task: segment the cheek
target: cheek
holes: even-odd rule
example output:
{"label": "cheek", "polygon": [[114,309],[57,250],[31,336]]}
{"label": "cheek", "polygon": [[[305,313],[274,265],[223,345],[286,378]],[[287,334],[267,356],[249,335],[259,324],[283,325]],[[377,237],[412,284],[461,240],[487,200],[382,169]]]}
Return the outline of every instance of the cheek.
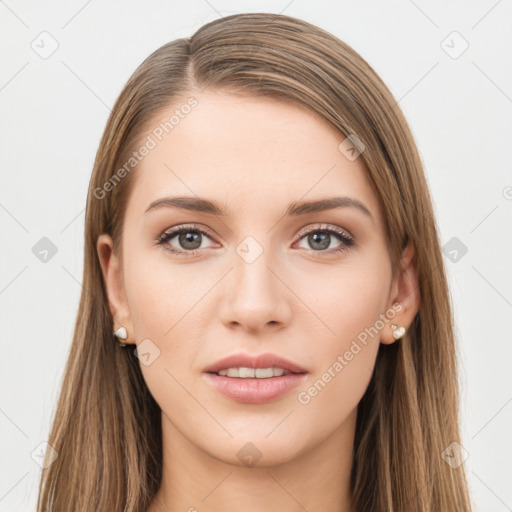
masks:
{"label": "cheek", "polygon": [[313,359],[317,362],[315,373],[301,390],[302,394],[298,398],[299,403],[312,409],[325,408],[330,411],[334,423],[345,418],[358,403],[366,390],[373,371],[380,342],[381,316],[385,311],[388,287],[387,267],[377,261],[363,263],[362,259],[360,268],[348,265],[331,274],[326,287],[322,290],[310,280],[303,281],[304,290],[309,290],[309,301],[318,308],[322,328],[315,333],[315,348]]}
{"label": "cheek", "polygon": [[184,272],[182,265],[172,265],[165,257],[160,249],[153,248],[149,251],[133,251],[126,257],[124,275],[126,295],[132,322],[138,337],[152,337],[159,343],[168,339],[175,325],[192,307],[204,291],[204,286],[200,286],[198,279],[194,279],[190,272]]}
{"label": "cheek", "polygon": [[357,264],[348,263],[337,268],[328,268],[322,275],[305,274],[295,281],[301,288],[296,288],[307,306],[316,314],[319,327],[318,333],[325,341],[319,348],[327,355],[332,355],[333,351],[346,351],[352,340],[358,337],[365,339],[365,332],[368,343],[379,338],[375,331],[376,326],[378,331],[383,326],[378,322],[380,315],[385,312],[390,279],[389,270],[385,261],[381,263],[375,259],[358,258]]}
{"label": "cheek", "polygon": [[[315,435],[321,438],[328,436],[336,429],[343,425],[350,416],[354,414],[361,399],[366,391],[371,378],[378,348],[378,344],[366,345],[368,346],[353,347],[348,351],[334,354],[322,370],[309,379],[308,385],[298,391],[297,400],[300,408],[296,417],[301,417],[303,424],[315,429]],[[346,356],[350,353],[350,359]]]}
{"label": "cheek", "polygon": [[[194,355],[201,350],[200,341],[204,339],[206,327],[202,321],[203,318],[209,318],[215,313],[204,309],[208,303],[205,293],[214,283],[200,279],[198,272],[190,267],[172,264],[162,255],[132,251],[125,261],[125,287],[132,324],[137,338],[137,343],[145,343],[151,353],[158,354],[150,365],[141,364],[141,369],[148,383],[155,391],[158,397],[158,390],[162,385],[173,388],[176,383],[170,375],[174,375],[181,383],[190,378],[190,370]],[[179,387],[176,388],[174,396],[178,396]],[[150,340],[154,345],[145,340]]]}
{"label": "cheek", "polygon": [[[140,358],[140,366],[143,377],[153,397],[164,411],[189,410],[195,406],[186,390],[194,391],[190,380],[191,359],[198,348],[198,340],[202,339],[199,331],[205,327],[198,325],[196,314],[198,310],[193,307],[204,292],[204,287],[199,287],[193,278],[178,265],[171,265],[161,254],[158,258],[151,254],[134,251],[125,260],[125,287],[132,324],[137,336],[138,352],[142,354]],[[149,353],[148,361],[144,360],[144,353]],[[195,413],[200,412],[194,408]]]}

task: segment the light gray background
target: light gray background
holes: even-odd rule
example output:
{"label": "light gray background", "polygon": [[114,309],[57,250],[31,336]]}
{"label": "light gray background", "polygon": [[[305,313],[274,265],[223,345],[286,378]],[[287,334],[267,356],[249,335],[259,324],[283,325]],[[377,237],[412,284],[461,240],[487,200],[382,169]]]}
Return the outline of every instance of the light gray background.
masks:
{"label": "light gray background", "polygon": [[[451,287],[461,348],[462,426],[472,495],[477,510],[499,512],[512,510],[512,405],[510,320],[512,316],[512,174],[510,169],[512,132],[511,1],[452,2],[399,0],[389,1],[225,1],[152,2],[90,1],[47,2],[0,0],[1,65],[0,69],[1,151],[0,225],[2,249],[0,253],[1,373],[0,419],[2,472],[0,483],[0,512],[34,510],[40,469],[37,454],[47,437],[75,322],[83,267],[83,228],[86,193],[95,154],[109,111],[126,80],[145,57],[167,41],[190,35],[205,22],[236,12],[281,12],[317,24],[347,42],[373,66],[390,88],[407,117],[419,147],[434,200]],[[32,251],[42,237],[49,237],[58,251],[44,263]],[[59,46],[49,57],[43,53],[52,50],[53,38]]]}

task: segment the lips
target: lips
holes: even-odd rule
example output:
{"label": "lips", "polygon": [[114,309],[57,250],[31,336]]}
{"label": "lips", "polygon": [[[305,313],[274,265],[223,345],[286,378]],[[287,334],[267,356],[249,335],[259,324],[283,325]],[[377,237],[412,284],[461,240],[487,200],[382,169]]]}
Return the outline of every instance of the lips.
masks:
{"label": "lips", "polygon": [[285,397],[292,390],[303,383],[307,377],[305,373],[292,373],[278,377],[267,378],[263,379],[253,378],[233,378],[225,376],[220,376],[215,373],[203,373],[202,376],[207,383],[226,397],[231,400],[245,404],[263,404],[274,401],[281,397]]}
{"label": "lips", "polygon": [[295,363],[275,354],[267,353],[255,356],[251,356],[246,354],[235,354],[222,359],[205,368],[203,371],[206,373],[215,373],[230,368],[238,368],[242,367],[249,368],[282,368],[282,369],[292,373],[307,373],[307,370]]}

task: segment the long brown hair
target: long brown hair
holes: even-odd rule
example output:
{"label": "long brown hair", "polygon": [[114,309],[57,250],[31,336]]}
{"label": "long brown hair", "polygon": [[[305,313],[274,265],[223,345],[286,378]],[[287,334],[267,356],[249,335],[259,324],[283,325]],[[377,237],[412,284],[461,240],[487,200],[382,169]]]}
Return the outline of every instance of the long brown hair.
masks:
{"label": "long brown hair", "polygon": [[453,467],[444,460],[443,451],[453,443],[459,443],[459,396],[451,303],[431,199],[418,152],[406,120],[391,93],[369,64],[348,45],[315,25],[289,16],[259,13],[231,15],[204,25],[193,36],[172,41],[155,51],[140,65],[124,87],[112,111],[99,146],[89,186],[86,212],[83,284],[75,331],[48,442],[59,455],[42,473],[38,501],[38,512],[145,511],[159,488],[162,471],[161,411],[148,390],[133,352],[119,349],[112,335],[113,324],[96,249],[97,236],[106,232],[113,237],[115,250],[120,247],[123,217],[135,170],[129,172],[105,193],[98,194],[126,161],[160,110],[206,88],[274,98],[304,106],[325,119],[345,136],[355,135],[365,148],[361,155],[384,212],[393,275],[400,271],[400,257],[407,242],[413,243],[421,298],[420,309],[403,339],[390,345],[380,345],[373,376],[358,408],[351,484],[356,510],[366,512],[471,511],[464,466]]}

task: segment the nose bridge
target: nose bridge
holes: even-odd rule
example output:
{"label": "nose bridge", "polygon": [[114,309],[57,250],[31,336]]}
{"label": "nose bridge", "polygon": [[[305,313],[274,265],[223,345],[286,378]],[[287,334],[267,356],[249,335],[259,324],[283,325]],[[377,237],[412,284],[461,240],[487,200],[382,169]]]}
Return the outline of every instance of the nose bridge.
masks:
{"label": "nose bridge", "polygon": [[276,271],[274,267],[279,267],[270,247],[269,237],[264,234],[247,236],[235,247],[232,264],[233,268],[230,279],[226,283],[227,288],[224,315],[224,320],[228,322],[235,322],[253,328],[261,327],[270,322],[283,322],[287,320],[288,307],[286,303],[286,288],[275,275]]}
{"label": "nose bridge", "polygon": [[235,279],[236,289],[245,300],[252,298],[257,301],[266,299],[271,301],[271,297],[276,292],[275,277],[268,267],[272,268],[274,259],[268,238],[267,236],[263,241],[264,234],[258,235],[258,239],[251,235],[244,238],[237,246],[235,250],[233,279]]}

